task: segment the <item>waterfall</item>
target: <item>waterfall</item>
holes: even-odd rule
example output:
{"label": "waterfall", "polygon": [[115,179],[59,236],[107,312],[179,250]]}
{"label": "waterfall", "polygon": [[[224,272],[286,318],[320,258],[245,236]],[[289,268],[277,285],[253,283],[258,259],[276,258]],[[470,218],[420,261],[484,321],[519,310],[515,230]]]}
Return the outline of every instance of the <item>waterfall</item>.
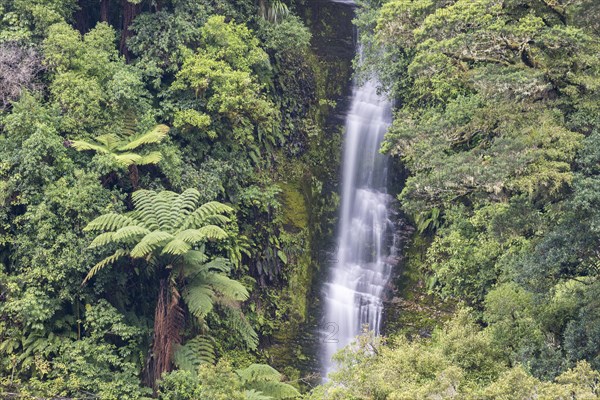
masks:
{"label": "waterfall", "polygon": [[388,158],[379,153],[380,144],[391,120],[391,104],[384,96],[377,94],[378,81],[372,80],[360,86],[354,84],[350,110],[346,117],[342,180],[341,209],[336,255],[330,262],[330,276],[324,287],[324,308],[325,319],[322,331],[322,367],[325,375],[334,368],[331,358],[334,353],[347,345],[360,333],[365,325],[378,336],[382,313],[382,295],[390,277],[393,259],[397,250],[393,238],[393,225],[390,218],[388,207],[392,198],[386,191]]}

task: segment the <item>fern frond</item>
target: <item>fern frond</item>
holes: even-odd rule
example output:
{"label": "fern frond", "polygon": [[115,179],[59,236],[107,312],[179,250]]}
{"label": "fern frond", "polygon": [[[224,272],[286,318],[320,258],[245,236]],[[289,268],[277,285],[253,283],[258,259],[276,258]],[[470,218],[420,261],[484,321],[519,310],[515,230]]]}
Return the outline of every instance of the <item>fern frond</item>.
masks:
{"label": "fern frond", "polygon": [[165,242],[173,240],[174,236],[166,232],[160,231],[153,231],[144,237],[131,251],[131,257],[138,258],[144,257],[161,247]]}
{"label": "fern frond", "polygon": [[93,267],[90,270],[86,276],[82,284],[84,284],[88,281],[102,269],[107,266],[113,264],[119,259],[127,255],[127,251],[122,249],[118,249],[113,255],[107,257],[98,263]]}
{"label": "fern frond", "polygon": [[184,255],[183,256],[183,264],[187,270],[188,269],[206,265],[209,258],[204,252],[204,248],[200,250],[191,250]]}
{"label": "fern frond", "polygon": [[200,193],[195,189],[187,189],[176,198],[172,203],[171,208],[169,213],[170,225],[173,227],[179,227],[184,218],[194,211],[198,207],[198,203],[200,198]]}
{"label": "fern frond", "polygon": [[246,368],[242,369],[236,371],[237,375],[241,378],[243,383],[250,383],[262,381],[272,381],[279,382],[281,379],[281,374],[275,369],[269,365],[265,364],[252,364]]}
{"label": "fern frond", "polygon": [[226,232],[221,228],[215,225],[206,225],[202,227],[197,230],[204,236],[209,239],[214,240],[226,239],[228,236]]}
{"label": "fern frond", "polygon": [[109,213],[98,217],[89,223],[84,229],[84,231],[104,230],[105,231],[114,231],[126,226],[131,225],[136,225],[145,226],[144,224],[137,220],[128,216],[120,214],[113,213]]}
{"label": "fern frond", "polygon": [[170,225],[170,213],[172,208],[172,204],[178,200],[179,194],[169,191],[163,191],[158,194],[155,199],[153,212],[154,211],[157,217],[160,228],[167,231],[171,232],[175,231],[177,227]]}
{"label": "fern frond", "polygon": [[138,236],[143,236],[147,235],[152,232],[146,228],[136,225],[129,225],[131,226],[126,226],[119,229],[113,234],[112,239],[115,241],[129,241],[134,238]]}
{"label": "fern frond", "polygon": [[96,144],[81,140],[73,140],[75,141],[71,141],[71,145],[75,150],[80,151],[85,151],[92,150],[98,153],[105,154],[107,154],[111,152],[104,146],[100,144]]}
{"label": "fern frond", "polygon": [[112,152],[119,144],[120,143],[120,139],[117,135],[113,134],[104,134],[106,135],[101,135],[95,138],[95,141],[105,146],[108,151],[108,152]]}
{"label": "fern frond", "polygon": [[135,138],[125,145],[118,148],[118,150],[124,151],[133,150],[143,145],[149,144],[160,143],[167,135],[170,129],[168,126],[160,124],[156,126],[151,130]]}
{"label": "fern frond", "polygon": [[159,163],[162,159],[162,155],[161,153],[157,151],[153,151],[144,155],[142,155],[140,159],[135,163],[138,165],[154,165]]}
{"label": "fern frond", "polygon": [[265,395],[269,396],[273,399],[291,399],[298,398],[300,395],[299,391],[291,385],[282,382],[266,381],[260,381],[246,385],[250,388],[256,390]]}
{"label": "fern frond", "polygon": [[183,255],[192,249],[191,245],[182,240],[178,239],[179,238],[175,238],[167,243],[164,247],[161,253],[163,254],[176,255]]}
{"label": "fern frond", "polygon": [[177,346],[174,356],[174,362],[177,367],[184,370],[196,371],[201,364],[205,363],[214,364],[216,360],[214,345],[214,340],[207,336],[197,336],[183,345]]}
{"label": "fern frond", "polygon": [[200,278],[204,284],[210,285],[214,290],[229,300],[242,301],[247,300],[249,294],[246,288],[238,281],[232,279],[220,273],[216,273],[211,273],[203,274]]}
{"label": "fern frond", "polygon": [[182,229],[195,228],[203,225],[206,219],[210,216],[217,214],[226,214],[233,213],[234,210],[230,207],[221,203],[215,201],[211,201],[204,204],[187,217],[182,225]]}
{"label": "fern frond", "polygon": [[[189,253],[196,252],[194,251],[190,251],[183,256],[183,275],[192,285],[204,283],[203,279],[209,274],[226,273],[230,271],[231,267],[229,260],[224,258],[217,258],[207,263],[208,258],[205,254],[198,255],[198,260],[191,263],[187,257]],[[205,259],[201,263],[200,259]]]}
{"label": "fern frond", "polygon": [[136,130],[138,122],[138,119],[135,112],[129,108],[124,114],[124,118],[122,120],[123,125],[122,130],[122,136],[128,137],[132,137],[136,134]]}
{"label": "fern frond", "polygon": [[247,348],[254,351],[258,345],[258,335],[247,320],[243,314],[239,309],[232,307],[226,306],[220,308],[224,313],[226,317],[224,321],[227,326],[239,335]]}
{"label": "fern frond", "polygon": [[136,216],[143,221],[148,228],[155,230],[159,227],[158,219],[156,214],[155,205],[157,197],[157,193],[149,190],[137,190],[132,195],[132,201],[136,210]]}
{"label": "fern frond", "polygon": [[204,223],[208,224],[217,225],[224,225],[230,221],[230,218],[226,216],[219,214],[215,214],[217,215],[210,215],[205,218],[204,219]]}
{"label": "fern frond", "polygon": [[177,233],[175,237],[180,240],[192,245],[201,242],[212,239],[224,239],[227,237],[227,233],[222,229],[216,226],[212,225],[208,225],[203,227],[199,229],[188,229]]}
{"label": "fern frond", "polygon": [[214,293],[211,288],[205,285],[188,285],[183,292],[183,298],[190,312],[195,316],[200,319],[204,318],[213,308],[213,301]]}
{"label": "fern frond", "polygon": [[259,392],[264,395],[269,396],[274,399],[287,399],[296,398],[301,395],[294,387],[281,381],[282,375],[276,370],[270,366],[265,364],[252,364],[244,369],[235,371],[241,379],[245,388]]}
{"label": "fern frond", "polygon": [[132,153],[124,153],[122,154],[115,154],[114,157],[117,163],[124,166],[128,166],[134,164],[139,164],[140,160],[142,160],[142,156],[138,154]]}
{"label": "fern frond", "polygon": [[229,272],[231,269],[231,265],[230,260],[226,259],[228,258],[219,257],[212,260],[208,263],[206,265],[207,268],[212,271],[224,272],[225,273]]}
{"label": "fern frond", "polygon": [[88,247],[90,249],[94,248],[101,247],[114,242],[113,238],[114,232],[105,232],[95,237]]}
{"label": "fern frond", "polygon": [[273,397],[264,395],[263,393],[254,389],[249,389],[251,390],[247,390],[244,392],[245,396],[245,400],[274,400]]}

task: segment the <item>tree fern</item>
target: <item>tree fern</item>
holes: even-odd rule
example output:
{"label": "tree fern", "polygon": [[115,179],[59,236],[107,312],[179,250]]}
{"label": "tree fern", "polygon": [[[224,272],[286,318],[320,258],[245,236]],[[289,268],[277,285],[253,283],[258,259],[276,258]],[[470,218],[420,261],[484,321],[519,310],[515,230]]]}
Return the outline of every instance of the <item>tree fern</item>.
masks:
{"label": "tree fern", "polygon": [[289,399],[298,397],[300,394],[294,387],[281,381],[282,375],[276,370],[270,366],[265,364],[251,364],[249,367],[236,371],[241,380],[244,387],[249,390],[253,390],[265,396],[275,399]]}
{"label": "tree fern", "polygon": [[243,301],[248,299],[249,294],[246,288],[239,282],[219,273],[210,272],[208,273],[201,273],[189,285],[193,285],[195,281],[201,281],[202,284],[209,285],[222,296],[228,299],[239,301]]}
{"label": "tree fern", "polygon": [[144,145],[149,144],[154,144],[159,143],[167,136],[169,131],[169,127],[165,125],[159,124],[149,131],[141,135],[134,137],[128,138],[128,143],[121,145],[118,149],[121,151],[134,150]]}
{"label": "tree fern", "polygon": [[92,267],[86,276],[83,282],[84,283],[90,279],[102,269],[107,266],[114,264],[118,260],[126,256],[127,256],[127,252],[122,249],[118,249],[115,253],[105,258],[101,261]]}
{"label": "tree fern", "polygon": [[187,286],[183,292],[183,298],[191,314],[202,320],[206,315],[212,311],[214,303],[215,294],[211,287],[204,285],[196,285],[194,286]]}
{"label": "tree fern", "polygon": [[273,400],[274,398],[270,396],[264,395],[262,392],[252,389],[248,390],[247,389],[244,393],[246,398],[246,400]]}
{"label": "tree fern", "polygon": [[233,209],[230,207],[220,203],[212,201],[204,204],[188,216],[184,221],[182,225],[183,229],[201,226],[209,219],[219,215],[232,213]]}
{"label": "tree fern", "polygon": [[125,215],[113,213],[108,213],[110,214],[105,214],[97,218],[88,224],[84,229],[86,231],[93,231],[106,230],[111,231],[130,225],[138,223],[139,221]]}
{"label": "tree fern", "polygon": [[214,347],[214,340],[207,336],[203,336],[199,335],[182,345],[177,346],[174,355],[174,363],[178,368],[191,371],[196,371],[201,364],[205,363],[214,364],[216,360],[216,357]]}
{"label": "tree fern", "polygon": [[160,143],[167,135],[170,129],[165,125],[158,125],[149,131],[139,136],[107,134],[96,137],[94,141],[74,140],[70,142],[72,147],[78,151],[94,151],[97,153],[110,155],[117,164],[123,166],[156,164],[161,161],[161,156],[160,152],[138,153],[133,151],[145,145]]}
{"label": "tree fern", "polygon": [[160,231],[153,231],[147,235],[142,238],[130,252],[131,257],[138,258],[145,257],[151,253],[162,247],[169,241],[170,241],[174,238],[172,234],[166,232]]}
{"label": "tree fern", "polygon": [[221,308],[225,317],[223,320],[226,326],[230,328],[244,343],[246,347],[251,350],[255,350],[258,345],[258,335],[252,327],[241,311],[238,308],[226,305]]}
{"label": "tree fern", "polygon": [[[169,367],[172,345],[177,347],[180,331],[172,332],[183,324],[181,314],[184,308],[197,319],[201,326],[205,324],[204,317],[213,310],[215,304],[227,305],[226,322],[239,336],[241,341],[249,348],[256,348],[258,337],[239,309],[238,302],[248,299],[248,292],[243,285],[227,276],[232,264],[226,258],[210,256],[205,253],[205,243],[212,241],[227,241],[234,240],[222,226],[229,223],[228,215],[234,212],[232,208],[217,202],[199,204],[200,194],[196,189],[189,189],[180,194],[168,191],[157,192],[146,190],[138,190],[132,194],[134,210],[126,214],[106,214],[95,219],[84,229],[99,233],[90,245],[90,249],[118,245],[119,250],[101,261],[90,270],[84,282],[92,278],[98,271],[124,257],[142,258],[162,274],[160,296],[155,317],[154,354],[155,365],[151,375],[156,378]],[[199,339],[177,348],[178,363],[184,364],[194,346],[200,346]]]}
{"label": "tree fern", "polygon": [[[216,258],[208,262],[208,257],[204,254],[203,258],[200,251],[191,251],[188,253],[196,253],[199,255],[194,260],[190,261],[190,258],[185,255],[185,261],[184,259],[185,266],[181,272],[185,278],[188,285],[192,285],[196,282],[202,281],[206,275],[210,273],[214,274],[227,273],[231,269],[229,260],[221,257]],[[204,257],[204,261],[200,261],[203,259]]]}
{"label": "tree fern", "polygon": [[170,255],[182,255],[186,253],[192,249],[192,246],[184,241],[175,237],[174,239],[165,244],[162,250],[161,254]]}

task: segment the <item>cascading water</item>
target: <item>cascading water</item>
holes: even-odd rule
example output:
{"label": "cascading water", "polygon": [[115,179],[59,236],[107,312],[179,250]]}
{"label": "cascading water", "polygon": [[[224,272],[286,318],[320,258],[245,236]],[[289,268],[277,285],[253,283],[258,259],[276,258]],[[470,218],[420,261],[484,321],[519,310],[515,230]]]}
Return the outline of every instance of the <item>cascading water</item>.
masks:
{"label": "cascading water", "polygon": [[391,273],[392,265],[390,261],[395,259],[396,248],[393,238],[393,225],[390,218],[388,206],[392,198],[386,193],[387,175],[387,157],[379,153],[380,144],[391,120],[391,103],[377,92],[377,82],[372,80],[360,86],[354,85],[351,106],[345,122],[345,139],[343,163],[343,177],[337,255],[330,265],[330,277],[324,288],[325,324],[324,323],[322,362],[323,370],[327,375],[333,368],[331,357],[336,351],[346,346],[360,333],[365,325],[377,335],[379,334],[383,306],[382,295]]}

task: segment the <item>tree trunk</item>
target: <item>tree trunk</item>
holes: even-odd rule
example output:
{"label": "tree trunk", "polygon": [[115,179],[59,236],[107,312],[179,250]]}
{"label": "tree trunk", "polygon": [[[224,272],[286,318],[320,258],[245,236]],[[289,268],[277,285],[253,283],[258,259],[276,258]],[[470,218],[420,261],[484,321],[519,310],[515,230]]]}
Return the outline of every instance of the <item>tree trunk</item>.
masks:
{"label": "tree trunk", "polygon": [[102,22],[106,22],[108,23],[110,1],[108,0],[101,0],[100,9],[100,21]]}
{"label": "tree trunk", "polygon": [[154,326],[154,335],[152,349],[147,361],[143,375],[146,385],[157,389],[156,383],[161,377],[164,372],[172,371],[172,359],[175,346],[181,342],[181,337],[180,333],[184,326],[185,318],[183,310],[180,304],[181,299],[179,292],[176,287],[169,283],[169,277],[160,280],[159,295],[155,311]]}
{"label": "tree trunk", "polygon": [[267,17],[267,6],[265,0],[260,0],[258,1],[259,7],[259,14],[262,18],[266,19]]}
{"label": "tree trunk", "polygon": [[126,0],[122,0],[122,15],[123,20],[121,36],[120,43],[120,51],[125,57],[128,63],[130,61],[131,57],[126,45],[127,39],[133,35],[133,32],[129,29],[132,22],[139,12],[140,8],[140,4],[133,4]]}
{"label": "tree trunk", "polygon": [[87,10],[85,10],[85,1],[79,0],[78,3],[78,9],[75,14],[75,24],[76,28],[81,34],[85,34],[89,29],[90,25],[89,20],[89,16]]}
{"label": "tree trunk", "polygon": [[128,166],[129,172],[129,174],[132,187],[134,191],[138,189],[139,183],[139,171],[137,165],[133,164],[132,164]]}

